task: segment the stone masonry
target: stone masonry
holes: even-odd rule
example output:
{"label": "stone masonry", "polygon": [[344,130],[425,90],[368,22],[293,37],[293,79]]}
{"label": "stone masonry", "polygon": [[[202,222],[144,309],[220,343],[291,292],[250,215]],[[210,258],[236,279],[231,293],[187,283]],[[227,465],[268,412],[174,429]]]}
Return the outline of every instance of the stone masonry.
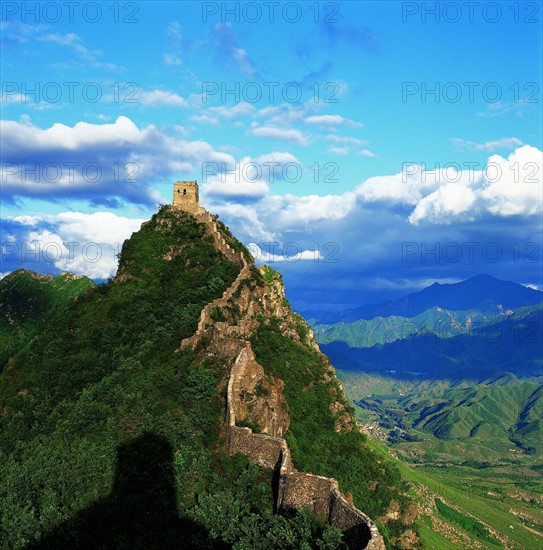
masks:
{"label": "stone masonry", "polygon": [[[276,472],[277,511],[307,507],[344,532],[344,537],[350,549],[385,550],[385,545],[376,525],[341,494],[336,480],[297,471],[291,461],[288,445],[283,436],[289,425],[288,411],[282,393],[283,382],[279,380],[270,381],[256,360],[248,338],[255,326],[255,321],[247,315],[235,324],[213,321],[212,312],[217,308],[226,308],[240,288],[241,283],[251,277],[251,266],[242,253],[232,249],[226,241],[214,217],[196,202],[174,203],[173,207],[188,211],[204,224],[208,234],[212,235],[216,248],[242,268],[233,283],[221,297],[206,305],[201,312],[197,330],[192,336],[181,342],[181,348],[196,347],[205,335],[207,353],[219,353],[227,358],[231,365],[228,381],[225,417],[227,432],[227,446],[230,454],[242,453],[261,466]],[[263,306],[264,290],[260,296],[245,296],[245,304],[249,312]],[[246,417],[258,424],[262,433],[254,433],[251,428],[236,425]],[[247,394],[252,399],[251,414],[245,404]],[[265,389],[260,396],[255,395],[254,391],[259,385]]]}

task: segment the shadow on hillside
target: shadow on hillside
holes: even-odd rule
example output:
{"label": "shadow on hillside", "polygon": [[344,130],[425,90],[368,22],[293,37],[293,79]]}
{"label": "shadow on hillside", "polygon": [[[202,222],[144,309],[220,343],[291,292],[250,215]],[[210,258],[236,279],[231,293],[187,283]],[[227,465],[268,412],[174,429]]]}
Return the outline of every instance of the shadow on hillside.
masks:
{"label": "shadow on hillside", "polygon": [[178,517],[173,469],[173,453],[171,445],[165,438],[148,433],[120,447],[118,451],[117,466],[113,488],[109,497],[100,500],[47,534],[37,543],[27,546],[33,549],[83,549],[145,549],[214,548],[204,529],[189,520]]}
{"label": "shadow on hillside", "polygon": [[543,337],[543,321],[539,310],[535,310],[531,313],[518,319],[513,316],[498,323],[475,329],[467,333],[447,338],[440,338],[437,334],[430,332],[417,334],[385,344],[378,344],[368,348],[350,347],[346,342],[336,341],[326,344],[320,344],[321,351],[326,354],[337,369],[347,372],[363,372],[400,380],[418,382],[422,380],[468,380],[474,382],[481,382],[488,379],[510,373],[518,377],[535,377],[541,374],[540,356]]}

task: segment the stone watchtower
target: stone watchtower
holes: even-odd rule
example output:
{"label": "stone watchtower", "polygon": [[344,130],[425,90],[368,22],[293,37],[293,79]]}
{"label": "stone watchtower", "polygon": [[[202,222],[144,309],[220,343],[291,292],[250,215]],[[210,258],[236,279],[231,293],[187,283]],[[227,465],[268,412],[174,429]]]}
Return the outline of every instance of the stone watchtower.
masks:
{"label": "stone watchtower", "polygon": [[186,210],[190,212],[195,212],[199,210],[199,191],[197,181],[176,181],[174,184],[173,200],[172,202],[173,206]]}

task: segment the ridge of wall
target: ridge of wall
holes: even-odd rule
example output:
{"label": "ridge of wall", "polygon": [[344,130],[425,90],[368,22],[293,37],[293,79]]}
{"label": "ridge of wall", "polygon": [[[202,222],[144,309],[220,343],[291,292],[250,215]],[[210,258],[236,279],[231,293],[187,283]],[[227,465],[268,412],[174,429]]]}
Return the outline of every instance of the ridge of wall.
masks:
{"label": "ridge of wall", "polygon": [[384,541],[377,527],[370,518],[345,499],[339,490],[338,482],[334,479],[307,473],[298,472],[293,465],[287,442],[283,437],[253,432],[249,427],[236,426],[236,404],[239,400],[239,387],[251,361],[262,369],[257,362],[250,342],[241,338],[225,338],[225,331],[219,326],[225,323],[213,323],[211,313],[217,307],[225,307],[239,287],[242,280],[250,277],[251,273],[249,264],[242,253],[233,250],[226,242],[216,223],[215,218],[199,205],[195,205],[195,212],[190,212],[206,225],[214,240],[216,247],[228,258],[242,267],[234,281],[221,297],[209,303],[202,309],[196,332],[181,342],[181,348],[196,347],[208,329],[212,331],[212,338],[221,340],[224,344],[221,348],[232,360],[228,381],[225,417],[227,429],[227,443],[229,454],[243,453],[261,466],[278,472],[276,510],[296,509],[305,506],[328,521],[331,525],[344,531],[344,537],[350,549],[385,550]]}

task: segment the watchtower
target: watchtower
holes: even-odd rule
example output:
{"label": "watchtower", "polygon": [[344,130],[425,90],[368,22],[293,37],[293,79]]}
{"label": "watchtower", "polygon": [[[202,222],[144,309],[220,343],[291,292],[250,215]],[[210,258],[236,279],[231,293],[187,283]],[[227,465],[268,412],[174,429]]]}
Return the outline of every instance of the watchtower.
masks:
{"label": "watchtower", "polygon": [[174,188],[172,205],[190,211],[198,210],[199,204],[199,191],[197,181],[178,181],[174,182]]}

